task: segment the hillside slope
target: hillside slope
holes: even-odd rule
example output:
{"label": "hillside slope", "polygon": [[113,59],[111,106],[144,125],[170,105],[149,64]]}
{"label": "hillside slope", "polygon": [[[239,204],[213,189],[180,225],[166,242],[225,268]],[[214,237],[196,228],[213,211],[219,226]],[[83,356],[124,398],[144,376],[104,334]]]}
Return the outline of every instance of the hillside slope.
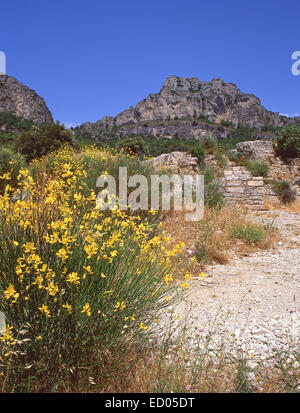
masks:
{"label": "hillside slope", "polygon": [[0,75],[0,112],[5,112],[26,119],[31,119],[34,123],[39,124],[46,122],[53,122],[53,117],[43,98],[39,96],[36,92],[23,84],[13,77],[6,75]]}

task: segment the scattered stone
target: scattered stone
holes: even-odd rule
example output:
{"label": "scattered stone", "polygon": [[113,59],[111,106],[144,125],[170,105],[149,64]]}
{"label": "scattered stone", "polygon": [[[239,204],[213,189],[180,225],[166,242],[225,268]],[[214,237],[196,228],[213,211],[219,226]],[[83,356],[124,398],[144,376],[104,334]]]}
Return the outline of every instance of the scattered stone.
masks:
{"label": "scattered stone", "polygon": [[[191,337],[190,352],[202,345],[206,347],[206,341],[209,337],[210,348],[217,355],[219,350],[236,358],[242,354],[253,362],[249,367],[255,371],[256,363],[263,363],[267,365],[274,365],[273,357],[276,351],[287,352],[293,365],[296,360],[291,357],[299,349],[300,331],[300,268],[300,247],[296,245],[291,248],[282,248],[275,250],[272,255],[269,251],[262,251],[247,257],[235,258],[235,261],[226,265],[216,264],[208,267],[206,271],[214,282],[211,289],[202,288],[195,281],[190,284],[190,295],[185,297],[186,302],[174,306],[174,313],[179,314],[186,314],[189,328],[187,333]],[[289,241],[294,225],[299,225],[299,214],[278,210],[273,212],[278,217],[274,223],[284,234],[287,241]],[[272,214],[261,213],[255,218],[259,220],[264,219],[265,223],[273,221]]]}
{"label": "scattered stone", "polygon": [[269,161],[269,162],[273,160],[275,156],[274,148],[273,147],[273,143],[269,141],[255,140],[257,141],[249,141],[241,142],[236,145],[236,150],[244,155],[246,159],[265,161]]}

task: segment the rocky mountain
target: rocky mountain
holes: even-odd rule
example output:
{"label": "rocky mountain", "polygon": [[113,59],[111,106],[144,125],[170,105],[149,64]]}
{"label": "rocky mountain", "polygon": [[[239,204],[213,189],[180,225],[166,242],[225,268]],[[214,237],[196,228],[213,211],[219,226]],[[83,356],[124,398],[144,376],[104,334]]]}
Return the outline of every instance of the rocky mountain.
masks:
{"label": "rocky mountain", "polygon": [[34,91],[21,83],[13,77],[6,75],[0,75],[0,112],[7,112],[26,119],[31,119],[38,124],[45,122],[53,122],[53,118],[43,98],[42,98]]}
{"label": "rocky mountain", "polygon": [[263,107],[260,100],[255,95],[242,93],[235,84],[225,82],[219,78],[215,78],[211,82],[201,81],[197,78],[183,78],[175,76],[171,76],[166,79],[160,92],[156,94],[151,94],[136,105],[122,112],[115,117],[107,116],[95,123],[86,123],[81,126],[86,130],[95,131],[103,129],[118,131],[119,134],[148,134],[156,136],[172,137],[176,135],[189,138],[198,138],[210,132],[215,134],[219,138],[225,138],[228,133],[228,127],[242,125],[259,129],[270,127],[282,126],[289,122],[289,118],[282,116],[278,113],[271,112]]}

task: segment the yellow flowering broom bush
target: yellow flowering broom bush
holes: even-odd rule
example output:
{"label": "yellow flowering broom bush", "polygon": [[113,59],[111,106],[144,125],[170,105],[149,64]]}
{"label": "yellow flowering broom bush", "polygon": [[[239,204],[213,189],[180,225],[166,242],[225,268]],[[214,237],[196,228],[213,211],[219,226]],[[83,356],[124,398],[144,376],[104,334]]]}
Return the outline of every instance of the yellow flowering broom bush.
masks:
{"label": "yellow flowering broom bush", "polygon": [[46,391],[53,389],[62,380],[62,376],[103,363],[107,354],[118,352],[128,343],[132,343],[151,329],[152,322],[165,307],[169,298],[178,291],[172,286],[171,259],[182,250],[182,245],[176,245],[172,250],[168,245],[168,237],[157,230],[157,226],[144,217],[122,211],[116,207],[111,211],[102,212],[96,206],[95,182],[97,177],[106,170],[117,173],[119,162],[128,163],[132,170],[140,168],[137,161],[121,155],[89,149],[77,154],[68,148],[31,163],[30,168],[19,171],[17,190],[12,188],[7,180],[4,194],[0,196],[0,310],[6,314],[7,329],[0,337],[0,385],[3,391],[33,391],[36,383],[46,383],[42,388]]}

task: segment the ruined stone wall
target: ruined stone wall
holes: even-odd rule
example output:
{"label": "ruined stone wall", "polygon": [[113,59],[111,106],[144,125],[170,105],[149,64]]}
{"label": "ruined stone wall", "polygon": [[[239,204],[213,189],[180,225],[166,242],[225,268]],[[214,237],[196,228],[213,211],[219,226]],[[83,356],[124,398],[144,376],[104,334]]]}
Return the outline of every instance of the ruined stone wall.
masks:
{"label": "ruined stone wall", "polygon": [[237,202],[238,201],[250,205],[259,206],[264,204],[264,183],[262,177],[253,177],[247,169],[243,167],[237,166],[231,168],[224,171],[224,178],[221,179],[224,193],[225,200],[229,203]]}

